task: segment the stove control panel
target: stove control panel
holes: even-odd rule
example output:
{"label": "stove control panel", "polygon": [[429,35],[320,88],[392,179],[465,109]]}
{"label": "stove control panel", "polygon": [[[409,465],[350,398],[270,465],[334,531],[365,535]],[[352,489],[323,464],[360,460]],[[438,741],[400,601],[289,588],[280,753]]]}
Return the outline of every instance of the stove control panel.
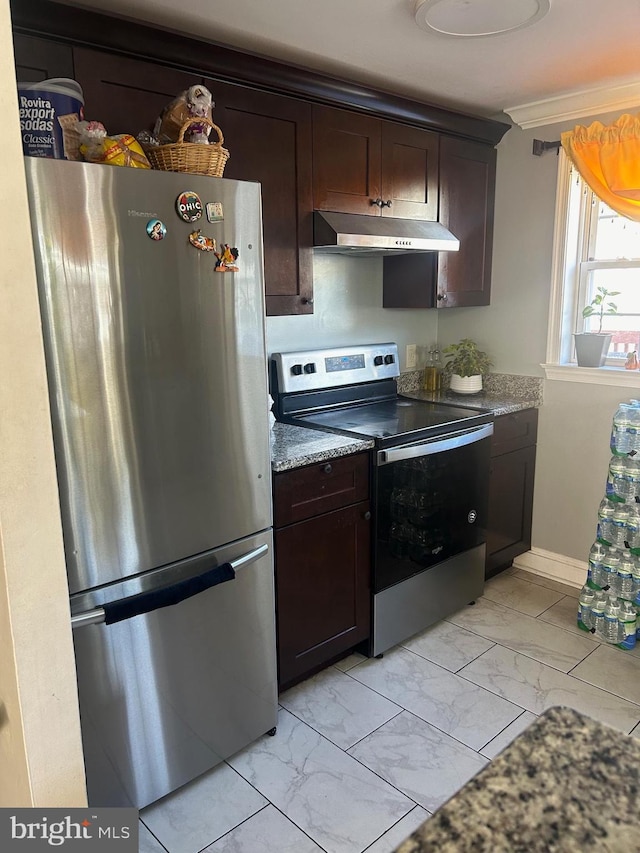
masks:
{"label": "stove control panel", "polygon": [[394,343],[383,343],[347,347],[279,353],[273,353],[270,357],[276,368],[279,393],[316,390],[397,377],[399,373],[398,346]]}

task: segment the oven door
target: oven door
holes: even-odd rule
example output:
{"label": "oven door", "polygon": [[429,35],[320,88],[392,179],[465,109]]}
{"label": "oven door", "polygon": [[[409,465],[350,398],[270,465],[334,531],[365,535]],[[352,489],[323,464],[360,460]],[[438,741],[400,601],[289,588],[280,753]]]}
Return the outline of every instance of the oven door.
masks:
{"label": "oven door", "polygon": [[432,439],[376,452],[374,457],[375,521],[374,575],[374,593],[386,589],[454,556],[484,543],[486,538],[490,446],[493,424],[486,424],[476,428],[462,430]]}

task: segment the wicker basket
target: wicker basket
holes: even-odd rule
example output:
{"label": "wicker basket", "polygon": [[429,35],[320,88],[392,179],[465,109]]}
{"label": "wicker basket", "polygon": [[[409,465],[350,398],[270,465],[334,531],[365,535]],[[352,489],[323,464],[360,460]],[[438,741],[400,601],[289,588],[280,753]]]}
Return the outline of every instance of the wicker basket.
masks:
{"label": "wicker basket", "polygon": [[[226,163],[230,155],[228,150],[223,147],[224,138],[220,128],[207,119],[198,117],[187,120],[180,130],[177,142],[158,146],[145,146],[145,153],[153,168],[159,170],[191,173],[218,177],[222,177]],[[218,138],[217,142],[207,144],[183,142],[185,133],[192,124],[206,124],[216,131]]]}

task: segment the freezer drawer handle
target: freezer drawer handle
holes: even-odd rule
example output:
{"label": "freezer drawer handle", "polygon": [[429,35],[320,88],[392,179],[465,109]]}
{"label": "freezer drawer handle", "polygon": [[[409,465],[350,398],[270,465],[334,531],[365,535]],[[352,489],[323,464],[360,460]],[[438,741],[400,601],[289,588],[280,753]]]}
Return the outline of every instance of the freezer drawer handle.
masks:
{"label": "freezer drawer handle", "polygon": [[264,544],[235,560],[208,570],[200,575],[151,592],[146,592],[108,603],[101,607],[71,617],[72,629],[97,623],[113,624],[136,616],[179,603],[214,586],[234,579],[236,570],[254,561],[268,552],[268,545]]}

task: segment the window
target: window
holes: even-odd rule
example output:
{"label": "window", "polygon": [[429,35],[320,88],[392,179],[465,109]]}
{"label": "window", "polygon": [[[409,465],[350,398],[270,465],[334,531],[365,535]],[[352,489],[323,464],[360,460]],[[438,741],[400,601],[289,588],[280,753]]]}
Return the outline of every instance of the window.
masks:
{"label": "window", "polygon": [[[617,214],[597,198],[572,167],[564,152],[560,151],[557,201],[554,264],[554,285],[550,319],[547,362],[557,365],[576,365],[573,332],[599,331],[599,318],[594,316],[584,319],[582,309],[592,301],[600,285],[619,294],[609,299],[617,305],[617,314],[603,316],[602,331],[613,334],[606,364],[612,371],[623,369],[629,352],[636,351],[640,360],[640,224]],[[632,374],[640,386],[640,375],[637,371]]]}

